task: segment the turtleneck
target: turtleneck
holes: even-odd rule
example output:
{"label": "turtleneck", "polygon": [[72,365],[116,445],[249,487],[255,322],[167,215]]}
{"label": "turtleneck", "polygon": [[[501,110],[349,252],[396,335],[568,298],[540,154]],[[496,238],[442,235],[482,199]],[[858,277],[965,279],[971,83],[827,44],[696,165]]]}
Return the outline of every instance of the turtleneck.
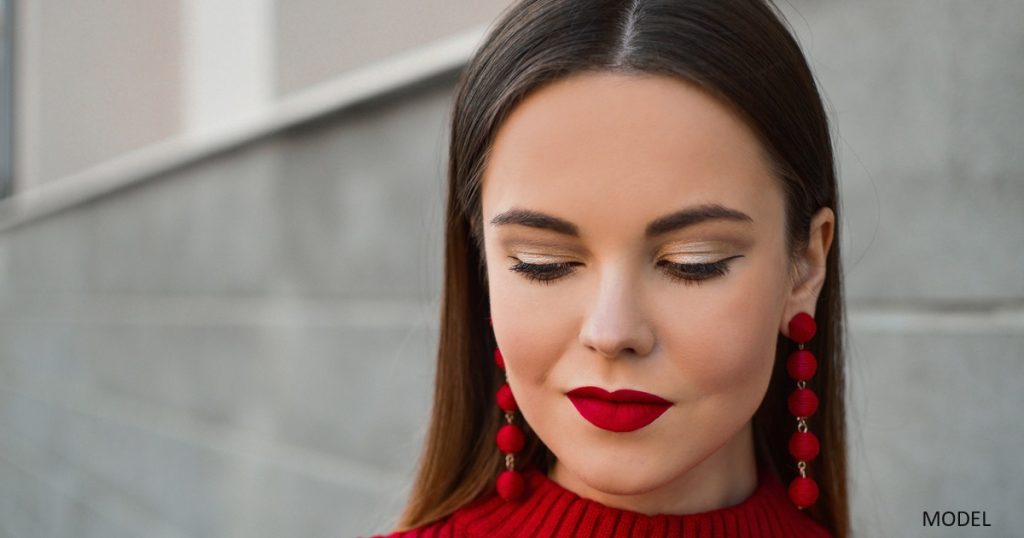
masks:
{"label": "turtleneck", "polygon": [[527,489],[522,500],[508,503],[494,493],[461,508],[442,520],[418,528],[392,534],[388,538],[497,537],[563,537],[590,536],[606,538],[645,537],[759,537],[814,538],[831,536],[827,530],[793,505],[779,479],[765,468],[759,468],[757,487],[750,496],[738,504],[695,514],[675,515],[663,514],[651,515],[610,507],[567,490],[538,470],[524,471]]}

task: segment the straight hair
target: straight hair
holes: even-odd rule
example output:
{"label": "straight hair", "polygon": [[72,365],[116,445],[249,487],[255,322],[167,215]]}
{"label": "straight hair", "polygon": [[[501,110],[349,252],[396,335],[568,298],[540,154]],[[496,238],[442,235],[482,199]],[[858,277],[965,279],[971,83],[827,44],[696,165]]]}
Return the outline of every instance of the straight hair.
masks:
{"label": "straight hair", "polygon": [[[395,530],[406,530],[433,522],[492,492],[505,460],[493,443],[502,421],[492,398],[504,379],[492,359],[496,345],[488,322],[490,314],[482,229],[481,179],[496,131],[515,106],[533,91],[574,74],[590,72],[670,76],[696,85],[736,112],[754,132],[785,198],[787,252],[793,262],[807,246],[811,217],[819,208],[830,207],[836,216],[834,237],[838,237],[840,219],[833,149],[828,119],[812,72],[782,13],[768,0],[522,0],[504,10],[457,80],[451,117],[443,285],[434,398],[428,432],[408,503]],[[803,511],[839,538],[849,535],[845,436],[844,309],[839,241],[834,239],[827,257],[826,278],[816,304],[817,335],[806,346],[818,360],[817,374],[806,384],[821,398],[817,413],[808,420],[808,427],[820,437],[821,451],[807,469],[821,487],[818,502]],[[757,458],[787,483],[799,473],[787,445],[797,423],[788,413],[787,396],[793,385],[784,364],[797,345],[779,334],[774,367],[766,396],[752,418]],[[527,426],[527,446],[517,456],[517,468],[550,469],[555,457]]]}

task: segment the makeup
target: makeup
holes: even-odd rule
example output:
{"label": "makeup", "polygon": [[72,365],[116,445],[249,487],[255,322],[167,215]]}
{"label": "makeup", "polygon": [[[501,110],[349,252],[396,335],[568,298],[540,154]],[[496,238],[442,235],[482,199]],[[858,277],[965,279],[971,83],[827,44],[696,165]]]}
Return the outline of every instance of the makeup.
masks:
{"label": "makeup", "polygon": [[609,392],[599,387],[587,386],[571,390],[567,395],[581,416],[596,426],[608,431],[622,433],[634,431],[644,427],[653,422],[672,406],[671,402],[647,392],[625,389]]}

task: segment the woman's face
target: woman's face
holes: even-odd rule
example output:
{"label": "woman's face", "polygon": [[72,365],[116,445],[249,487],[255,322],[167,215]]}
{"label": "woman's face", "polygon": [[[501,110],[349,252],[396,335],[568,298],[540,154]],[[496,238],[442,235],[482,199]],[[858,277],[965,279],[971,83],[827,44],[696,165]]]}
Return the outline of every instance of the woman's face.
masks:
{"label": "woman's face", "polygon": [[[538,90],[517,106],[498,131],[483,179],[482,196],[487,271],[494,334],[505,359],[508,380],[526,422],[558,459],[551,477],[579,493],[622,507],[651,512],[701,508],[676,504],[680,491],[737,469],[753,471],[750,420],[767,390],[779,331],[788,334],[787,321],[801,309],[812,314],[820,279],[798,288],[784,249],[784,203],[778,181],[771,176],[753,132],[727,108],[689,83],[670,77],[581,74]],[[663,405],[613,404],[567,393],[581,387],[645,391],[671,403]]]}

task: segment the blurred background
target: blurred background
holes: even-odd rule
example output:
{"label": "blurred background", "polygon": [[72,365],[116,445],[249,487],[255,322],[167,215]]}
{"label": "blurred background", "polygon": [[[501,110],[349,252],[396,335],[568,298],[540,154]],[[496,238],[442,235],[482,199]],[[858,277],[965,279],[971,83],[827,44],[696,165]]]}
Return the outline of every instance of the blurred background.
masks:
{"label": "blurred background", "polygon": [[[0,0],[0,537],[187,537],[368,536],[391,528],[405,500],[430,412],[441,273],[448,118],[455,78],[507,1],[289,0]],[[841,225],[849,308],[850,480],[856,536],[1013,536],[1024,522],[1024,462],[1014,450],[1024,444],[1024,395],[1024,127],[1024,3],[1017,1],[782,1],[782,6],[815,71],[835,126],[842,192]],[[986,511],[986,528],[924,528],[923,511]]]}

